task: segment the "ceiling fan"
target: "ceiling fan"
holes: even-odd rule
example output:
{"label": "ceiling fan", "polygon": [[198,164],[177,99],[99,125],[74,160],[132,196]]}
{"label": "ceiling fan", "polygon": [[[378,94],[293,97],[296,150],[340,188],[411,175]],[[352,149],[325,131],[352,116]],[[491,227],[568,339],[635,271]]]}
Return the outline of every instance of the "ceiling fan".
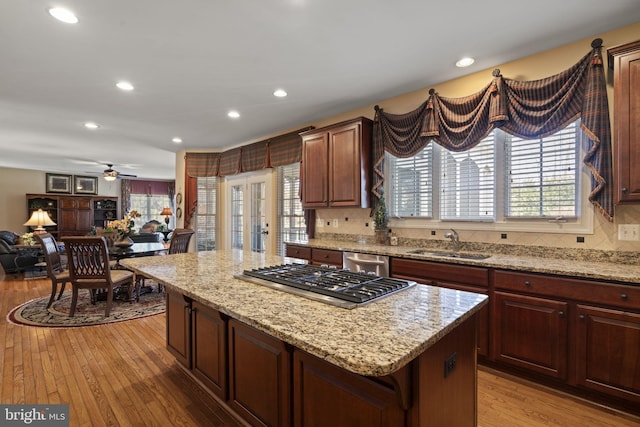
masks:
{"label": "ceiling fan", "polygon": [[103,178],[107,181],[113,181],[117,179],[119,179],[123,177],[132,177],[136,179],[137,175],[127,174],[120,173],[119,171],[115,170],[112,168],[113,164],[106,164],[108,168],[103,171]]}

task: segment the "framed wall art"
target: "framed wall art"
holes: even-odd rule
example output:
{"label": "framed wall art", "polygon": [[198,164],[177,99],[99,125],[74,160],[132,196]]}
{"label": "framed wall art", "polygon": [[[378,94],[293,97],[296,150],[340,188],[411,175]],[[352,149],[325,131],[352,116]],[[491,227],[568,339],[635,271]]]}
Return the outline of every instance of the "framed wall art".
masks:
{"label": "framed wall art", "polygon": [[79,176],[75,175],[74,178],[74,194],[81,194],[98,195],[98,178],[89,176]]}
{"label": "framed wall art", "polygon": [[58,193],[69,194],[72,192],[71,187],[71,182],[72,176],[63,174],[46,173],[46,193]]}

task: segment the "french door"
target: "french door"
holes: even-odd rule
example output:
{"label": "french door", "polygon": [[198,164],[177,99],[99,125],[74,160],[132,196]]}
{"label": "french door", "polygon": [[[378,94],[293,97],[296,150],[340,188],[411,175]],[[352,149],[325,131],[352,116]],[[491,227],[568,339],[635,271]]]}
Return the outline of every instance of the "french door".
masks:
{"label": "french door", "polygon": [[228,248],[239,249],[262,253],[273,253],[270,235],[271,215],[271,198],[272,188],[271,173],[257,173],[248,175],[246,174],[229,178],[226,182],[227,205],[227,215],[226,240]]}

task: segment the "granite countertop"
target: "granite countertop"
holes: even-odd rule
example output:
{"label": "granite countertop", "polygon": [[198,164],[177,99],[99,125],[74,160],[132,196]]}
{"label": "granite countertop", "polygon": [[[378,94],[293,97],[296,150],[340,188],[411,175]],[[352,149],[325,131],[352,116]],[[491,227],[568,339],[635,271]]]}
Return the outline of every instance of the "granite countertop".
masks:
{"label": "granite countertop", "polygon": [[427,251],[442,252],[442,249],[434,249],[404,246],[393,246],[378,244],[363,244],[355,242],[323,239],[313,239],[308,242],[290,242],[299,245],[320,248],[391,256],[411,259],[435,261],[501,269],[563,275],[598,280],[625,282],[629,284],[640,285],[640,265],[608,262],[582,261],[578,254],[574,257],[568,256],[556,258],[524,255],[520,253],[516,254],[493,254],[487,253],[488,258],[479,260],[444,257],[425,254],[411,254],[417,249],[423,249]]}
{"label": "granite countertop", "polygon": [[124,266],[154,279],[166,286],[242,322],[327,361],[357,374],[369,376],[383,376],[395,372],[415,358],[486,304],[488,296],[479,294],[423,285],[409,288],[351,310],[336,307],[233,278],[243,270],[295,261],[294,259],[232,250],[222,250],[151,257],[125,259],[121,261]]}

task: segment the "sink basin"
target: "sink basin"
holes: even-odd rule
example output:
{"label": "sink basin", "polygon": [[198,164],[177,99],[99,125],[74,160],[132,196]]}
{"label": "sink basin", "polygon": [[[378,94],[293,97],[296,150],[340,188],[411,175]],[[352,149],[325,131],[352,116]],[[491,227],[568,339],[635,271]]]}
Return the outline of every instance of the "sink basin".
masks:
{"label": "sink basin", "polygon": [[458,253],[450,252],[434,251],[423,249],[417,249],[408,251],[407,250],[407,254],[420,254],[430,256],[450,258],[468,259],[475,260],[481,260],[486,259],[490,257],[490,255],[479,254],[467,253]]}

